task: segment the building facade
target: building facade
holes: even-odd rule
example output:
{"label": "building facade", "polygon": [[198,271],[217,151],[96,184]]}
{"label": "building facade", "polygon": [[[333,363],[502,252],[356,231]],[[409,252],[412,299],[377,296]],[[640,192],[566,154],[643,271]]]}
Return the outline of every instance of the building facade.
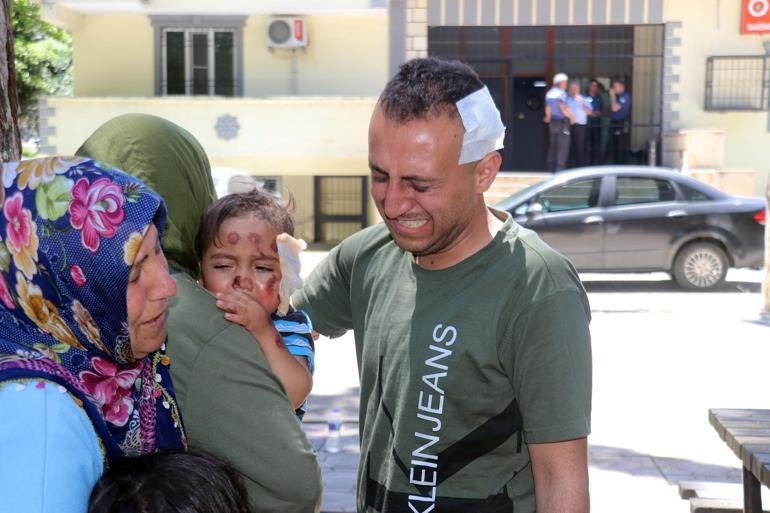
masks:
{"label": "building facade", "polygon": [[215,170],[226,176],[237,173],[255,176],[270,187],[295,197],[298,235],[309,241],[336,242],[377,218],[368,200],[367,132],[369,119],[378,95],[388,76],[387,11],[385,3],[367,0],[297,1],[194,0],[64,1],[43,1],[44,18],[72,32],[73,44],[74,97],[48,97],[41,107],[41,152],[62,155],[74,152],[90,133],[108,119],[124,113],[137,112],[159,115],[184,126],[201,141]]}
{"label": "building facade", "polygon": [[[543,177],[548,136],[543,121],[543,97],[554,73],[563,71],[584,85],[593,77],[608,87],[613,80],[624,79],[631,96],[627,163],[654,163],[683,169],[729,192],[760,196],[765,190],[770,164],[762,149],[770,146],[770,35],[762,33],[770,24],[752,20],[770,6],[770,0],[334,0],[320,2],[313,0],[122,0],[44,0],[44,17],[72,33],[74,49],[74,97],[45,99],[41,109],[41,150],[46,153],[71,154],[96,127],[114,116],[131,111],[161,115],[187,128],[201,141],[216,169],[255,176],[296,200],[298,233],[307,240],[333,243],[378,218],[368,198],[367,129],[377,95],[398,66],[409,58],[431,55],[464,60],[477,69],[492,92],[507,128],[503,172],[490,199]],[[277,19],[287,21],[289,45],[275,44],[282,34],[270,32]],[[605,118],[600,143],[605,150],[609,131]]]}
{"label": "building facade", "polygon": [[770,103],[770,36],[767,32],[770,1],[758,0],[390,0],[390,72],[404,59],[430,55],[461,59],[471,64],[484,78],[498,104],[508,130],[503,167],[515,171],[544,170],[547,136],[543,121],[542,97],[555,72],[564,72],[584,84],[593,77],[608,85],[616,78],[624,80],[632,99],[628,163],[655,163],[685,169],[724,188],[746,193],[763,194],[770,166],[770,162],[761,149],[770,146],[768,107]]}

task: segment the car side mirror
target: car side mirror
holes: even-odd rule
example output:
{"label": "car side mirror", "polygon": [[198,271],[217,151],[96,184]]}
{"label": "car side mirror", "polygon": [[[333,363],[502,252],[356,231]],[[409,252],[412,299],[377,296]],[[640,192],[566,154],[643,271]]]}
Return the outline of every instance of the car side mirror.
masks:
{"label": "car side mirror", "polygon": [[527,218],[533,218],[538,216],[542,214],[544,210],[543,205],[539,202],[535,202],[528,206],[526,212]]}

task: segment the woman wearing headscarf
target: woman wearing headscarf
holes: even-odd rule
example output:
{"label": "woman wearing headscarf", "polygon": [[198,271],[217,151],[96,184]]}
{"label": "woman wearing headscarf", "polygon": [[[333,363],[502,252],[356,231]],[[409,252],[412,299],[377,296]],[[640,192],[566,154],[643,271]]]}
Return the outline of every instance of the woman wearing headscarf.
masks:
{"label": "woman wearing headscarf", "polygon": [[4,512],[86,512],[90,491],[106,466],[120,458],[150,453],[161,448],[184,448],[185,437],[171,382],[168,357],[160,350],[165,340],[168,300],[177,292],[159,243],[167,215],[162,199],[139,181],[123,173],[84,158],[47,158],[3,164],[0,202],[0,410],[0,503]]}
{"label": "woman wearing headscarf", "polygon": [[315,453],[296,420],[293,409],[281,384],[272,372],[261,348],[245,329],[224,319],[223,312],[216,307],[213,295],[197,284],[198,266],[195,239],[204,211],[215,199],[208,159],[200,144],[189,132],[165,119],[145,114],[129,114],[114,118],[97,129],[77,151],[78,155],[97,159],[126,170],[155,190],[167,201],[169,220],[163,247],[169,260],[172,274],[178,285],[178,295],[169,312],[168,352],[173,361],[172,373],[191,448],[200,447],[227,461],[242,474],[254,510],[278,513],[306,513],[319,510],[321,494],[321,476]]}

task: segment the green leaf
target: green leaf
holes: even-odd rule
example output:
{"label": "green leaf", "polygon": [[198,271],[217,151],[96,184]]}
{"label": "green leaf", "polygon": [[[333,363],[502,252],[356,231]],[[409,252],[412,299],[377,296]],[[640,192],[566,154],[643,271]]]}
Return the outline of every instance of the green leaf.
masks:
{"label": "green leaf", "polygon": [[63,353],[67,352],[70,348],[71,347],[67,344],[63,343],[59,343],[52,345],[51,348],[54,352],[59,353]]}
{"label": "green leaf", "polygon": [[20,123],[29,129],[34,129],[38,108],[38,98],[43,95],[63,95],[70,94],[72,90],[72,38],[66,31],[48,23],[42,19],[40,2],[33,0],[11,0],[11,21],[14,45],[14,61],[16,73],[17,89],[21,110]]}
{"label": "green leaf", "polygon": [[0,271],[8,271],[10,262],[10,253],[0,238]]}
{"label": "green leaf", "polygon": [[58,344],[54,346],[50,347],[42,343],[35,343],[32,347],[38,352],[49,358],[54,359],[57,363],[61,363],[61,359],[58,353],[61,353],[63,351],[57,351],[56,347],[60,345],[67,345],[65,344]]}
{"label": "green leaf", "polygon": [[75,182],[61,175],[55,177],[53,181],[46,184],[42,184],[36,191],[36,206],[39,214],[42,218],[53,221],[63,216],[67,211],[71,198],[71,191]]}

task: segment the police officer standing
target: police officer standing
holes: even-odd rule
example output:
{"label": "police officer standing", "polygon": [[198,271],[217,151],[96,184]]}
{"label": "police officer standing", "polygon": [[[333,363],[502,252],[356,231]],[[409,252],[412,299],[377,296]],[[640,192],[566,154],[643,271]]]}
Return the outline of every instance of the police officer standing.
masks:
{"label": "police officer standing", "polygon": [[629,120],[631,112],[631,98],[629,94],[625,89],[625,85],[624,81],[620,79],[615,79],[610,89],[611,108],[610,119],[610,133],[606,163],[622,164],[626,164],[628,154],[630,125]]}
{"label": "police officer standing", "polygon": [[601,164],[604,157],[603,144],[602,146],[603,134],[604,101],[603,96],[605,92],[604,86],[597,80],[592,78],[589,83],[588,88],[588,95],[591,103],[592,111],[589,115],[588,124],[590,155],[590,165],[596,165]]}
{"label": "police officer standing", "polygon": [[569,109],[574,116],[574,120],[571,127],[569,161],[570,167],[582,167],[588,165],[588,141],[587,137],[588,125],[588,116],[593,112],[590,101],[580,93],[581,89],[581,84],[577,81],[572,81],[569,85],[567,103]]}
{"label": "police officer standing", "polygon": [[547,166],[549,173],[565,169],[570,147],[570,125],[574,121],[574,117],[567,104],[567,90],[568,76],[563,73],[557,73],[553,78],[553,85],[546,95],[545,115],[544,122],[549,125],[549,144],[547,156]]}

